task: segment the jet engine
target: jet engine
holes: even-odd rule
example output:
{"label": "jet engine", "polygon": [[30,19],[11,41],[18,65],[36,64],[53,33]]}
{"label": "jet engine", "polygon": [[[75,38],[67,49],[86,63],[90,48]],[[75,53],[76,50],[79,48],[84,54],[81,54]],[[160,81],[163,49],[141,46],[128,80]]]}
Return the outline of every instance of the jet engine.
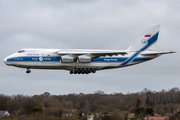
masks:
{"label": "jet engine", "polygon": [[68,55],[63,55],[65,56],[61,56],[61,62],[64,63],[73,63],[74,59],[73,57]]}
{"label": "jet engine", "polygon": [[92,60],[90,56],[85,55],[82,55],[78,56],[78,59],[79,63],[90,63]]}

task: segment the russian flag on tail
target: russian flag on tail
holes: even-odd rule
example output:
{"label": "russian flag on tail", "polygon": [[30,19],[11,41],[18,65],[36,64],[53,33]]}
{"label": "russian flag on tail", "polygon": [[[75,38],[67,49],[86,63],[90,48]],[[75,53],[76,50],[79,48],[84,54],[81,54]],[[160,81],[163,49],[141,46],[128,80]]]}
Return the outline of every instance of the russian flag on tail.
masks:
{"label": "russian flag on tail", "polygon": [[143,37],[151,37],[151,35],[146,35]]}

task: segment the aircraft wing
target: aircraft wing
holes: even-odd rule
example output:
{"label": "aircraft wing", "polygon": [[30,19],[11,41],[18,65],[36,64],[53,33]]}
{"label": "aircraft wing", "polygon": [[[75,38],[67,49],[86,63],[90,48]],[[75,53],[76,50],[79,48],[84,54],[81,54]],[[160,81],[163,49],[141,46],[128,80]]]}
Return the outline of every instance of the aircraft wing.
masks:
{"label": "aircraft wing", "polygon": [[91,52],[90,54],[97,57],[102,56],[106,56],[106,55],[110,56],[115,55],[124,55],[128,53],[126,52]]}
{"label": "aircraft wing", "polygon": [[73,55],[77,56],[82,55],[88,55],[94,57],[106,56],[106,55],[110,56],[115,55],[120,55],[118,54],[123,55],[127,54],[127,52],[125,51],[57,51],[56,53],[60,55]]}
{"label": "aircraft wing", "polygon": [[145,53],[141,53],[141,55],[147,56],[160,55],[164,54],[177,53],[175,52],[172,51],[168,52],[151,52]]}

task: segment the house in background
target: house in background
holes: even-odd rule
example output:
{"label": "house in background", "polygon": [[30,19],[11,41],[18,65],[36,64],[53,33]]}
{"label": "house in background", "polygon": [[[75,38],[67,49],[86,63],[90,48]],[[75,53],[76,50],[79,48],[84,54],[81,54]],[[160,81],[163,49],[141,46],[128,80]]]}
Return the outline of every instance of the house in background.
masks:
{"label": "house in background", "polygon": [[8,111],[4,110],[0,110],[0,117],[5,117],[3,116],[9,117],[10,115]]}
{"label": "house in background", "polygon": [[147,117],[143,118],[143,120],[169,120],[169,117],[164,117],[152,116],[145,116]]}

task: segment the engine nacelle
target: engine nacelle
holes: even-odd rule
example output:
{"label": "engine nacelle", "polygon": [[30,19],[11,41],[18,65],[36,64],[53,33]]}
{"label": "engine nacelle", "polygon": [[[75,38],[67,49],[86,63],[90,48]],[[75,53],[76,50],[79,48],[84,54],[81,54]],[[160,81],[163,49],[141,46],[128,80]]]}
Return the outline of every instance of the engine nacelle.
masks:
{"label": "engine nacelle", "polygon": [[79,63],[90,63],[92,60],[90,56],[84,55],[80,55],[82,56],[78,56],[78,59]]}
{"label": "engine nacelle", "polygon": [[74,58],[73,57],[68,55],[63,55],[65,56],[61,56],[61,62],[64,63],[73,63],[74,62]]}

